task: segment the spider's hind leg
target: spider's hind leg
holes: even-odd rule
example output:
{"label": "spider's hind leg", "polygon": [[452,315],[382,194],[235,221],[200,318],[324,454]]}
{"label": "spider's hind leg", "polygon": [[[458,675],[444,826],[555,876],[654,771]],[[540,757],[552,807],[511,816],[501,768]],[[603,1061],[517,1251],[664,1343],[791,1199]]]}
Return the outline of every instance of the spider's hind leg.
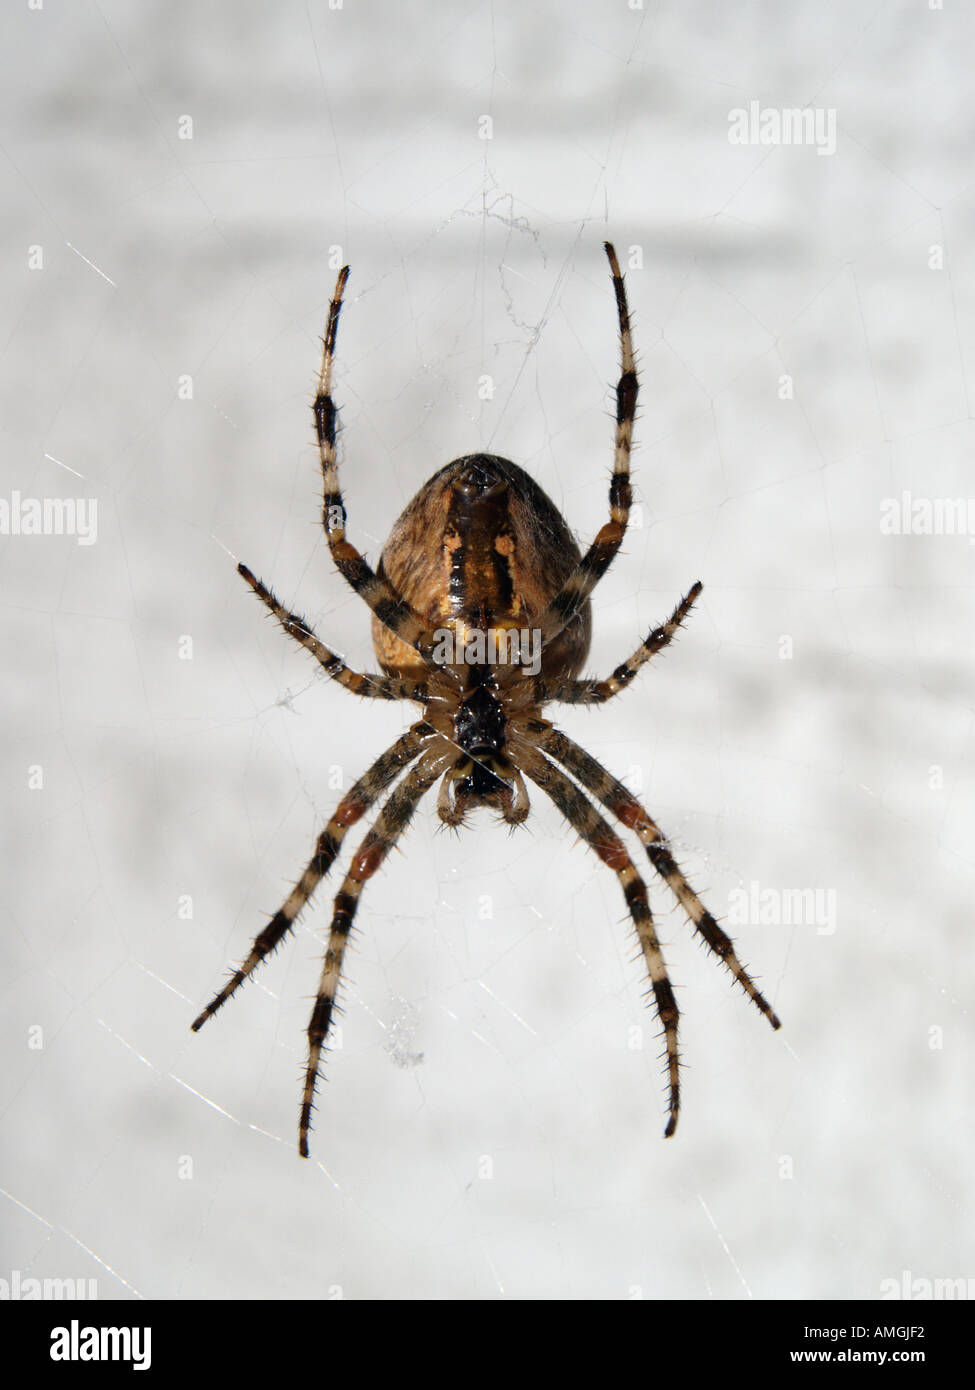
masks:
{"label": "spider's hind leg", "polygon": [[339,317],[345,288],[350,271],[346,265],[340,271],[330,305],[323,343],[323,353],[313,408],[323,481],[322,522],[333,560],[347,582],[383,624],[427,660],[430,651],[420,648],[426,626],[409,604],[396,593],[386,579],[374,571],[359,551],[347,540],[345,531],[346,511],[339,481],[336,441],[337,427],[337,411],[331,391],[331,379]]}
{"label": "spider's hind leg", "polygon": [[630,480],[630,457],[638,394],[638,383],[625,284],[614,247],[607,241],[604,246],[611,270],[619,324],[621,365],[616,391],[617,400],[614,465],[610,488],[610,519],[601,529],[587,551],[547,607],[540,620],[543,647],[548,647],[581,610],[618,551],[627,528],[632,498]]}

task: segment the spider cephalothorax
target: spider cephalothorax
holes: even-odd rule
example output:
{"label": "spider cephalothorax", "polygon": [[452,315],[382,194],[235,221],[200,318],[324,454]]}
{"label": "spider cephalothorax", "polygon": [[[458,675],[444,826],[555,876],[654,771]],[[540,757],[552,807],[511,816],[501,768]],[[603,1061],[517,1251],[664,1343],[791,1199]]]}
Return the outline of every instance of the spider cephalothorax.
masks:
{"label": "spider cephalothorax", "polygon": [[422,707],[421,717],[354,783],[319,836],[314,854],[289,897],[253,943],[250,954],[192,1025],[197,1031],[280,943],[337,857],[348,829],[390,791],[338,889],[319,988],[308,1030],[309,1047],[299,1127],[299,1151],[305,1156],[320,1062],[331,1024],[345,949],[363,887],[402,834],[422,797],[438,782],[437,811],[444,823],[459,827],[478,806],[493,809],[513,826],[525,820],[530,808],[525,777],[543,791],[604,863],[617,874],[640,943],[663,1032],[669,1091],[668,1135],[674,1134],[680,1106],[678,1011],[649,908],[647,889],[621,838],[597,809],[598,804],[640,840],[652,867],[668,884],[697,931],[775,1028],[780,1022],[735,955],[734,946],[685,879],[660,828],[621,782],[542,715],[548,702],[602,704],[626,687],[645,662],[669,643],[702,589],[695,583],[665,624],[652,630],[629,659],[604,680],[579,680],[591,633],[590,594],[617,552],[625,533],[631,501],[629,465],[637,385],[625,289],[615,250],[606,243],[618,311],[622,361],[617,390],[615,454],[610,491],[610,517],[583,556],[557,508],[528,474],[507,459],[485,454],[468,455],[445,466],[421,488],[394,526],[375,572],[347,540],[336,453],[336,410],[331,393],[331,373],[339,314],[349,270],[341,270],[330,307],[314,411],[324,483],[323,523],[336,567],[372,611],[374,647],[385,676],[355,672],[320,642],[304,619],[288,610],[243,563],[238,571],[286,630],[345,688],[369,698],[413,701]]}

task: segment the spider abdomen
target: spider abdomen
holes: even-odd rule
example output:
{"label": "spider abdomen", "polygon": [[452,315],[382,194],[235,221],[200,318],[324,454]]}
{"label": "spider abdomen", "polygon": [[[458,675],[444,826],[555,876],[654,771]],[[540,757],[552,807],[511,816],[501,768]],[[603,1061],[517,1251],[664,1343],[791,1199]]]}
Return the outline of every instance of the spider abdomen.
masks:
{"label": "spider abdomen", "polygon": [[[398,517],[383,551],[378,571],[428,625],[430,631],[448,632],[461,648],[480,633],[529,632],[580,561],[580,552],[561,513],[540,486],[521,467],[497,455],[476,454],[453,460],[430,478]],[[591,629],[589,601],[541,655],[541,672],[549,679],[571,679],[579,673],[588,653]],[[378,659],[387,672],[421,676],[424,668],[416,652],[374,617],[373,640]]]}

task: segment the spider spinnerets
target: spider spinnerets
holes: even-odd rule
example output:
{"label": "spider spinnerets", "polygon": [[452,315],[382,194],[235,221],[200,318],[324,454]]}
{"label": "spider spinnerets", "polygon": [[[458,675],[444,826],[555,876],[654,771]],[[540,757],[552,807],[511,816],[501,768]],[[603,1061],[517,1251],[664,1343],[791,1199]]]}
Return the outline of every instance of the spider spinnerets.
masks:
{"label": "spider spinnerets", "polygon": [[439,781],[436,812],[444,823],[459,827],[475,807],[491,807],[513,826],[530,813],[525,778],[540,788],[619,880],[646,964],[663,1036],[669,1091],[666,1136],[674,1134],[680,1107],[678,1010],[651,915],[647,889],[622,840],[597,807],[638,836],[654,871],[666,882],[707,947],[721,960],[774,1029],[780,1021],[736,956],[732,942],[689,885],[657,823],[619,780],[541,714],[546,703],[600,704],[622,692],[646,661],[668,645],[702,590],[696,582],[662,626],[654,628],[631,656],[604,679],[578,679],[590,646],[590,595],[616,554],[625,534],[631,502],[630,455],[638,389],[624,282],[613,245],[605,243],[617,303],[621,356],[608,521],[582,556],[558,508],[520,467],[501,457],[480,453],[449,462],[422,487],[395,524],[375,572],[345,536],[346,512],[339,484],[331,377],[337,329],[349,268],[341,269],[329,310],[314,412],[323,479],[323,524],[335,566],[372,612],[372,636],[382,675],[357,672],[321,643],[306,621],[283,605],[243,563],[238,571],[290,636],[311,653],[329,676],[354,693],[371,699],[412,701],[422,706],[422,716],[373,763],[342,799],[317,841],[314,854],[288,898],[253,942],[249,955],[191,1025],[197,1031],[283,940],[336,859],[348,830],[389,792],[336,893],[329,937],[311,1020],[299,1125],[299,1152],[306,1157],[321,1057],[332,1021],[344,954],[363,888],[403,833],[422,797]]}

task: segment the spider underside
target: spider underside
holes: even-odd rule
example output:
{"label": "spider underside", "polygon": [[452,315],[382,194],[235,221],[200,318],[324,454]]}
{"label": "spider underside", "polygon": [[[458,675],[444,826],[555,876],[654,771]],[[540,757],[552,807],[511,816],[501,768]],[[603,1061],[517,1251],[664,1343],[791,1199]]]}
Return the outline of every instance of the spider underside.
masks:
{"label": "spider underside", "polygon": [[438,782],[437,811],[442,822],[459,828],[475,807],[491,807],[512,827],[524,821],[530,810],[526,779],[547,794],[585,843],[616,873],[640,944],[662,1030],[669,1091],[666,1137],[675,1133],[680,1107],[677,1007],[650,911],[647,887],[620,837],[597,807],[638,836],[654,870],[667,883],[705,944],[723,963],[775,1029],[780,1021],[734,953],[733,943],[688,884],[657,824],[621,782],[541,714],[546,703],[601,704],[623,691],[647,660],[668,646],[702,589],[696,582],[663,625],[653,629],[632,655],[603,680],[578,678],[590,647],[590,595],[616,554],[625,534],[631,502],[630,455],[638,389],[625,288],[615,250],[606,242],[617,307],[621,349],[609,518],[583,556],[556,506],[522,468],[498,456],[477,454],[455,460],[431,477],[397,520],[375,572],[347,539],[336,452],[337,411],[330,390],[338,320],[350,268],[341,269],[329,310],[314,412],[323,479],[323,524],[335,566],[372,612],[373,642],[383,675],[356,672],[322,644],[303,618],[287,609],[243,563],[238,571],[286,631],[341,685],[364,698],[416,701],[423,713],[366,771],[342,799],[316,842],[315,852],[290,895],[253,942],[249,955],[191,1026],[197,1031],[283,940],[336,859],[349,828],[381,802],[375,821],[358,848],[335,897],[330,933],[311,1019],[299,1127],[299,1152],[306,1158],[321,1058],[335,1009],[343,958],[363,887],[402,835],[422,797]]}

